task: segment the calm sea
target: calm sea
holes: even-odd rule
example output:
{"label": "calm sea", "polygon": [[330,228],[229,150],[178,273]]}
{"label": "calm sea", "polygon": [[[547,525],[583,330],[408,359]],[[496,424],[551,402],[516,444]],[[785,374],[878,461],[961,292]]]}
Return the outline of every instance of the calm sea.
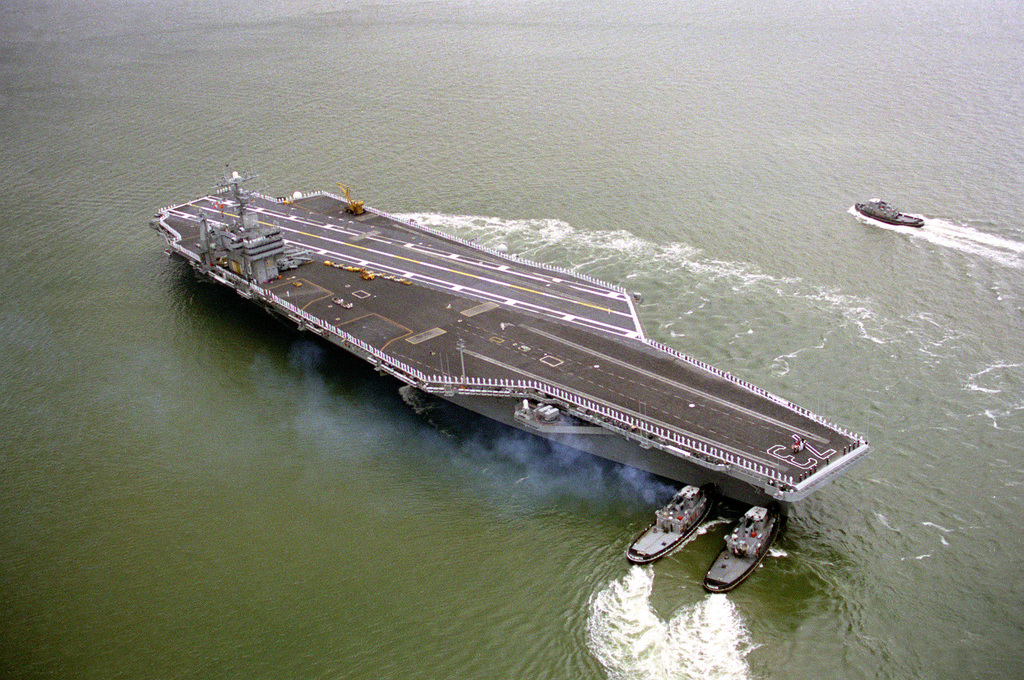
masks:
{"label": "calm sea", "polygon": [[[0,675],[14,678],[476,678],[1020,678],[1024,664],[1024,16],[1017,0],[936,3],[930,0],[736,1],[324,0],[5,0],[0,3],[0,428]],[[622,552],[667,493],[657,480],[475,423],[435,428],[405,406],[392,380],[279,324],[170,259],[148,221],[157,208],[208,193],[230,163],[272,195],[350,185],[368,203],[537,260],[574,268],[644,293],[641,315],[650,336],[786,397],[869,437],[873,453],[863,465],[797,507],[766,565],[732,595],[708,596],[699,585],[728,525],[719,517],[683,550],[649,568],[628,566]],[[849,213],[854,202],[878,196],[927,219],[921,231],[872,225]]]}

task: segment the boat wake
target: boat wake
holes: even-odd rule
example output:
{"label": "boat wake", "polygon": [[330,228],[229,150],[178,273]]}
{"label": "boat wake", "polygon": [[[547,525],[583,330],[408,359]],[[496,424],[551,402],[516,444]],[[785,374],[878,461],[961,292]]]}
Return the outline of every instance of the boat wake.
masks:
{"label": "boat wake", "polygon": [[725,595],[711,595],[693,605],[680,609],[666,622],[652,608],[653,569],[634,565],[625,576],[610,583],[591,598],[587,632],[588,648],[615,680],[687,678],[706,680],[751,678],[746,656],[755,648],[736,608]]}
{"label": "boat wake", "polygon": [[914,215],[924,219],[924,226],[919,228],[892,225],[864,216],[852,206],[847,211],[863,223],[904,234],[916,236],[934,244],[993,261],[1005,266],[1016,268],[1024,268],[1024,241],[1016,241],[980,231],[939,218],[931,218],[920,215]]}

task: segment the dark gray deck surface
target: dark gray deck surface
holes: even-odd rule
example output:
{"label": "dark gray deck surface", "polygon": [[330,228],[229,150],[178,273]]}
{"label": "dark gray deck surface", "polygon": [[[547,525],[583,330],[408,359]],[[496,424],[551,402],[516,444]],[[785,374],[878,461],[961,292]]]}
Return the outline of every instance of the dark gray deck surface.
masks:
{"label": "dark gray deck surface", "polygon": [[[821,452],[849,450],[860,443],[856,438],[735,382],[646,343],[629,294],[611,285],[501,255],[370,212],[358,217],[344,213],[342,203],[331,196],[315,196],[286,205],[256,196],[250,205],[264,223],[280,226],[286,241],[313,251],[315,260],[263,286],[298,307],[429,375],[466,376],[544,381],[749,460],[756,461],[795,477],[811,468],[811,453],[791,451],[792,434],[800,435]],[[182,236],[181,243],[186,249],[198,239],[197,215],[203,210],[210,222],[226,222],[234,209],[219,195],[165,210],[164,221]],[[409,281],[411,285],[380,276],[368,281],[360,273],[325,264],[325,260]]]}

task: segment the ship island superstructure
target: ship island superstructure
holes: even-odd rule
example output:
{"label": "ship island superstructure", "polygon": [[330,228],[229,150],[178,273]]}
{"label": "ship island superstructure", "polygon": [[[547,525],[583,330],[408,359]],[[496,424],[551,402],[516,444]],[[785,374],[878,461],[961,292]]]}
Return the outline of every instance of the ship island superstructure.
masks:
{"label": "ship island superstructure", "polygon": [[722,495],[753,505],[775,501],[785,508],[835,478],[868,452],[868,442],[801,407],[645,336],[635,305],[639,297],[615,285],[558,267],[531,262],[371,208],[328,191],[278,198],[242,189],[243,178],[234,172],[213,194],[159,210],[151,224],[168,242],[169,252],[185,259],[199,275],[230,288],[275,315],[363,359],[403,383],[497,421],[583,451],[687,484],[714,484]]}

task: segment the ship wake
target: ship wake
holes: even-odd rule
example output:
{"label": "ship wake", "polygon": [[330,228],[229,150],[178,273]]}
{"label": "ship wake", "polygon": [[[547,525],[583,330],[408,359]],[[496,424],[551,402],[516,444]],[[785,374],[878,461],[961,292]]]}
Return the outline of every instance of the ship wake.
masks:
{"label": "ship wake", "polygon": [[863,216],[852,207],[847,211],[864,223],[920,238],[937,245],[989,260],[1008,267],[1017,268],[1024,268],[1024,242],[1005,238],[939,218],[931,218],[919,215],[924,221],[924,226],[919,228],[891,225]]}
{"label": "ship wake", "polygon": [[724,594],[714,594],[691,606],[683,607],[665,621],[656,613],[651,603],[654,570],[634,565],[625,576],[610,583],[591,598],[587,634],[589,650],[615,680],[687,678],[706,680],[751,678],[746,656],[755,648],[736,608]]}

